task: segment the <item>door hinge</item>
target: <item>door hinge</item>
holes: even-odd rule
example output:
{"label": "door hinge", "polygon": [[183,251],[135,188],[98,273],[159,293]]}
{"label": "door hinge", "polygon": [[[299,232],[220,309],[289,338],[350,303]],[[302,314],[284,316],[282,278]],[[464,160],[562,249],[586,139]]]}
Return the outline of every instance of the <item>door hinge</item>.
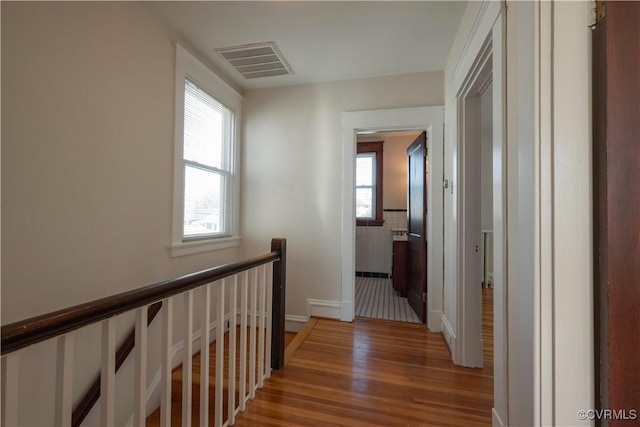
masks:
{"label": "door hinge", "polygon": [[423,292],[422,295],[422,302],[425,303],[426,303],[426,292]]}

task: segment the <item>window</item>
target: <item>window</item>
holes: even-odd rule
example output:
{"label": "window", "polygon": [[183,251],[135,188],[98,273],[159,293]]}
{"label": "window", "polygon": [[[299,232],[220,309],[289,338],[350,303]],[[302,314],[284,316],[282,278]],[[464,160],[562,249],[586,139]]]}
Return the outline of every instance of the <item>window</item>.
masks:
{"label": "window", "polygon": [[383,169],[383,141],[377,141],[373,142],[357,143],[356,170],[356,224],[360,226],[381,226],[384,222],[382,215],[383,210],[382,197]]}
{"label": "window", "polygon": [[173,237],[171,247],[173,257],[199,252],[237,246],[239,241],[238,224],[238,193],[237,160],[239,135],[237,125],[241,108],[241,96],[178,44],[176,50],[176,129]]}

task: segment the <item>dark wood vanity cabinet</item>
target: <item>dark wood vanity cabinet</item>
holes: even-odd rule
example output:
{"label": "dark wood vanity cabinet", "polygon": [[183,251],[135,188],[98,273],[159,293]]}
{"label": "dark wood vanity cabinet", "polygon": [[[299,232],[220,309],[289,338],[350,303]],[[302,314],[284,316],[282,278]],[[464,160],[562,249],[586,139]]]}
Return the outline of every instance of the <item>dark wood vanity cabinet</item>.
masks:
{"label": "dark wood vanity cabinet", "polygon": [[392,276],[393,288],[400,293],[402,297],[407,297],[407,241],[393,241],[393,242]]}

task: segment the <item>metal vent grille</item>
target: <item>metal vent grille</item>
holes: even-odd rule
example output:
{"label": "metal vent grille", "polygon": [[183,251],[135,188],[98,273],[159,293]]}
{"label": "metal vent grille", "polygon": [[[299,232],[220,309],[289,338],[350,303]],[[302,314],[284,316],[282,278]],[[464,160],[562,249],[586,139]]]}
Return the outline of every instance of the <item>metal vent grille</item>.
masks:
{"label": "metal vent grille", "polygon": [[215,50],[243,76],[248,79],[282,75],[290,75],[294,74],[292,69],[276,46],[274,42],[267,42],[265,43],[253,44],[222,48]]}

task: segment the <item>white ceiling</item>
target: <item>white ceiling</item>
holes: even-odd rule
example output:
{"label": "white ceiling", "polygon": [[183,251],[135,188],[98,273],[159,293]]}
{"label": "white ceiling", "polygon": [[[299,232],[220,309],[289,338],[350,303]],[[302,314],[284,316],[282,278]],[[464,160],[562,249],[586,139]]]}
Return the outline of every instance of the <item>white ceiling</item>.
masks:
{"label": "white ceiling", "polygon": [[[443,69],[466,3],[462,1],[339,1],[175,1],[167,2],[144,2],[149,8],[174,29],[196,54],[202,56],[238,88],[249,89],[341,80]],[[295,72],[294,76],[279,76],[248,80],[241,76],[214,51],[219,48],[268,41],[274,41]]]}

